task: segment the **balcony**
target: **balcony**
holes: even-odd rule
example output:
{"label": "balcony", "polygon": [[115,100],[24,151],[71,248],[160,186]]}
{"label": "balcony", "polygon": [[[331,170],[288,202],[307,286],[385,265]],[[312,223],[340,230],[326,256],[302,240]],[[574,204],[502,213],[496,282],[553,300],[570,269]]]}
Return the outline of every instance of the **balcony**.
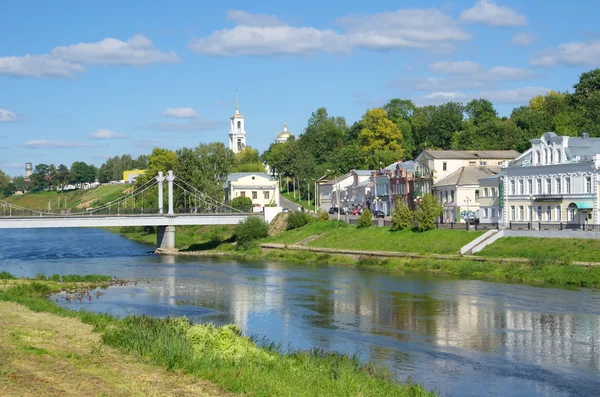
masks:
{"label": "balcony", "polygon": [[561,194],[540,194],[542,195],[537,195],[533,196],[533,201],[536,202],[549,202],[562,201],[563,199],[563,195]]}

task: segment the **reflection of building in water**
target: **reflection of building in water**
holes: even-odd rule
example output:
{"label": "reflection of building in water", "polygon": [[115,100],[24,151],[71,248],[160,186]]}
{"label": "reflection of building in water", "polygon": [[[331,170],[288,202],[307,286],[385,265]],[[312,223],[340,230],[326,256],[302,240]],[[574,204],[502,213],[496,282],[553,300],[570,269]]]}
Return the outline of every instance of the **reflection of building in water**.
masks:
{"label": "reflection of building in water", "polygon": [[[175,295],[176,297],[176,284],[177,280],[176,275],[176,268],[177,267],[173,266],[168,268],[166,272],[165,283],[160,290],[160,296],[168,298],[166,302],[171,305],[176,305]],[[164,255],[160,255],[159,260],[161,264],[175,265],[176,261],[175,256]]]}

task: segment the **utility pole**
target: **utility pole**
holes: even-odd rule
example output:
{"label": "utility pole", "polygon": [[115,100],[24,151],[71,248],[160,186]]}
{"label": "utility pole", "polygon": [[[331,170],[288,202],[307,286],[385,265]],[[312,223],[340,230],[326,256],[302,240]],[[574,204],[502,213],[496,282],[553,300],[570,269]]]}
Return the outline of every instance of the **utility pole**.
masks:
{"label": "utility pole", "polygon": [[340,215],[341,209],[340,205],[339,192],[339,186],[337,186],[337,176],[336,176],[334,181],[336,188],[336,193],[337,209],[338,207],[337,214],[337,220],[340,221]]}

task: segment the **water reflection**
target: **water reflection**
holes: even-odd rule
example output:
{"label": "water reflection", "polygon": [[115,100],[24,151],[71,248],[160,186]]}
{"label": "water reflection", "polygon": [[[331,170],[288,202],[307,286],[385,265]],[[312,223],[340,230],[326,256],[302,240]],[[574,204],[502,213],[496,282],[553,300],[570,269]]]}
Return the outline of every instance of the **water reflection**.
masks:
{"label": "water reflection", "polygon": [[264,336],[286,348],[323,348],[359,355],[361,359],[374,361],[395,371],[401,379],[411,378],[444,395],[461,396],[597,396],[600,384],[600,293],[591,290],[573,291],[412,275],[404,276],[345,268],[318,267],[150,256],[80,257],[75,260],[36,260],[6,259],[0,246],[0,268],[16,273],[102,273],[138,279],[138,285],[110,288],[103,296],[90,302],[72,303],[72,307],[118,314],[185,315],[194,321],[235,322],[246,334]]}

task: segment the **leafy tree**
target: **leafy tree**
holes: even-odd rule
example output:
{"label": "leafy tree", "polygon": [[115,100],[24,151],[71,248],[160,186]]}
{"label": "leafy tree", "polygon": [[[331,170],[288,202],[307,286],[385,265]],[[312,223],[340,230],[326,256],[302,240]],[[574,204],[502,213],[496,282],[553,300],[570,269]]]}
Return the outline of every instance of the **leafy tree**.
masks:
{"label": "leafy tree", "polygon": [[468,115],[470,121],[476,126],[492,121],[497,119],[497,112],[492,104],[489,100],[485,99],[474,99],[465,106],[464,112]]}
{"label": "leafy tree", "polygon": [[368,110],[362,118],[361,123],[363,127],[359,134],[359,141],[363,152],[368,153],[375,153],[376,157],[367,158],[367,166],[372,169],[377,167],[379,158],[385,159],[385,165],[389,161],[395,161],[404,157],[404,149],[402,146],[402,134],[395,123],[387,118],[387,114],[384,109],[375,108]]}
{"label": "leafy tree", "polygon": [[414,213],[410,209],[405,203],[397,203],[396,207],[392,215],[392,225],[391,230],[399,230],[410,229],[414,227]]}
{"label": "leafy tree", "polygon": [[427,130],[427,140],[432,146],[434,148],[445,150],[450,149],[453,135],[456,131],[460,131],[462,128],[464,107],[460,104],[455,102],[448,102],[435,108],[431,114],[431,118]]}
{"label": "leafy tree", "polygon": [[396,124],[402,134],[402,145],[408,155],[412,158],[416,149],[416,143],[412,131],[412,127],[410,123],[410,120],[417,108],[413,102],[409,100],[405,100],[396,98],[389,101],[383,108],[387,113],[387,117]]}
{"label": "leafy tree", "polygon": [[367,228],[371,226],[372,226],[372,219],[373,215],[371,211],[369,209],[365,209],[361,215],[359,217],[357,221],[357,227],[360,228]]}
{"label": "leafy tree", "polygon": [[308,153],[312,154],[316,164],[321,164],[326,163],[331,152],[342,146],[347,128],[345,120],[340,117],[333,117],[329,116],[325,108],[320,108],[311,115],[304,133],[299,136],[298,140],[302,153]]}
{"label": "leafy tree", "polygon": [[247,218],[245,221],[242,221],[235,227],[234,234],[238,249],[245,249],[250,248],[255,241],[259,239],[268,237],[268,224],[260,218],[252,216]]}
{"label": "leafy tree", "polygon": [[70,174],[69,170],[64,164],[60,164],[56,170],[55,183],[56,186],[61,188],[61,191],[69,182],[70,178]]}
{"label": "leafy tree", "polygon": [[296,211],[288,214],[287,221],[287,230],[290,230],[302,227],[312,222],[313,218],[308,213]]}
{"label": "leafy tree", "polygon": [[154,148],[152,152],[148,157],[148,165],[147,174],[149,178],[156,176],[160,170],[165,174],[170,170],[173,170],[178,160],[178,155],[173,151],[166,149]]}
{"label": "leafy tree", "polygon": [[14,185],[13,193],[17,191],[24,191],[26,190],[26,186],[24,177],[20,176],[13,178],[13,187]]}
{"label": "leafy tree", "polygon": [[579,119],[581,123],[579,127],[582,131],[587,132],[592,136],[600,136],[600,114],[597,109],[600,109],[600,68],[599,68],[580,74],[579,81],[573,87],[575,90],[570,99],[580,115]]}
{"label": "leafy tree", "polygon": [[12,186],[9,190],[9,184],[11,184],[11,182],[10,177],[1,170],[0,171],[0,195],[7,195],[7,196],[13,193],[15,191],[11,189],[15,186]]}
{"label": "leafy tree", "polygon": [[92,165],[88,165],[84,162],[79,162],[77,161],[72,164],[70,171],[70,181],[74,184],[80,186],[85,183],[91,183],[95,181],[96,173],[96,168]]}
{"label": "leafy tree", "polygon": [[253,205],[252,201],[249,197],[245,197],[239,196],[234,198],[230,201],[228,205],[240,211],[245,212],[252,212]]}
{"label": "leafy tree", "polygon": [[418,209],[415,212],[416,229],[420,232],[431,230],[435,228],[435,223],[436,219],[440,217],[443,213],[442,206],[438,203],[433,195],[427,193],[422,196]]}
{"label": "leafy tree", "polygon": [[37,164],[34,169],[33,173],[31,174],[30,179],[33,189],[41,190],[49,187],[49,171],[50,169],[48,165],[43,163],[41,164]]}

